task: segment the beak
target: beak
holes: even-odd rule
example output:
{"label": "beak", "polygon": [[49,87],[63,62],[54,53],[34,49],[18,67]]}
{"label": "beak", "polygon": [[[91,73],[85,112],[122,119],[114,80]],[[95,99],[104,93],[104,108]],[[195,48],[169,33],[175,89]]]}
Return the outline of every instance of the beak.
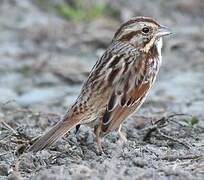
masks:
{"label": "beak", "polygon": [[156,35],[158,38],[172,34],[173,34],[168,27],[160,25],[159,29]]}

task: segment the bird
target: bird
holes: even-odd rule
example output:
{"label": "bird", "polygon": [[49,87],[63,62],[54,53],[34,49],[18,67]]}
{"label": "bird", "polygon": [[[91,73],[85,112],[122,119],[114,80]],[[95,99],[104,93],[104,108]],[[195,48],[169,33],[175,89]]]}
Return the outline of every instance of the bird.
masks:
{"label": "bird", "polygon": [[112,40],[102,56],[97,60],[90,73],[87,79],[84,83],[78,97],[71,107],[66,112],[59,122],[30,146],[28,151],[36,152],[48,147],[55,143],[58,139],[62,137],[73,128],[76,127],[77,132],[81,124],[86,124],[94,129],[96,140],[96,149],[98,154],[101,154],[103,151],[100,138],[113,131],[117,131],[120,137],[125,141],[127,140],[121,129],[123,121],[129,116],[138,110],[145,100],[151,88],[154,83],[161,65],[162,59],[161,53],[163,37],[171,34],[172,32],[167,27],[160,24],[153,18],[140,16],[138,17],[134,17],[123,23],[117,30]]}

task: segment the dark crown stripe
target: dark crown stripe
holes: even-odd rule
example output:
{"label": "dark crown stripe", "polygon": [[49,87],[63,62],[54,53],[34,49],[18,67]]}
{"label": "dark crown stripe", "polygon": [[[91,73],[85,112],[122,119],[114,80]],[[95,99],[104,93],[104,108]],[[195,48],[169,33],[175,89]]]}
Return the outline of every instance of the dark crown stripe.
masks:
{"label": "dark crown stripe", "polygon": [[116,32],[113,39],[115,39],[115,37],[117,37],[123,28],[125,28],[131,24],[135,23],[136,22],[148,22],[153,23],[158,26],[160,26],[158,22],[148,17],[135,17],[130,20],[122,24],[121,26]]}

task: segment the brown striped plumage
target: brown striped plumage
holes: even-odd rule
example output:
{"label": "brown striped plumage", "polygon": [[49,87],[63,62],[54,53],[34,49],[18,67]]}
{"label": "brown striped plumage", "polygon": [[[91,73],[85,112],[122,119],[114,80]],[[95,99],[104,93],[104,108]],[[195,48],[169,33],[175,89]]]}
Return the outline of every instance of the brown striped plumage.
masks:
{"label": "brown striped plumage", "polygon": [[58,138],[62,136],[73,127],[77,126],[77,130],[81,124],[85,124],[87,123],[94,127],[97,141],[97,148],[100,153],[102,150],[100,140],[100,135],[105,134],[119,128],[119,134],[124,138],[120,131],[121,124],[124,119],[138,109],[144,101],[151,87],[154,82],[161,63],[161,58],[162,36],[170,34],[170,33],[167,29],[160,25],[153,19],[145,17],[136,17],[123,24],[116,33],[110,45],[101,58],[97,61],[90,74],[83,86],[80,94],[76,101],[68,111],[60,122],[33,144],[30,148],[31,151],[38,151],[54,143]]}

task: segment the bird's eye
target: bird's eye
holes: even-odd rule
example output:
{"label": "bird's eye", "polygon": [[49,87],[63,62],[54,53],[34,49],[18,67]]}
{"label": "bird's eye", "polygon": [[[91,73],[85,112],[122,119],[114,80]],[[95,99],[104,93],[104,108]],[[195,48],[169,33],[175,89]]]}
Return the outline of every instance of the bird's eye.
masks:
{"label": "bird's eye", "polygon": [[148,27],[144,27],[142,30],[143,33],[148,33],[150,31]]}

